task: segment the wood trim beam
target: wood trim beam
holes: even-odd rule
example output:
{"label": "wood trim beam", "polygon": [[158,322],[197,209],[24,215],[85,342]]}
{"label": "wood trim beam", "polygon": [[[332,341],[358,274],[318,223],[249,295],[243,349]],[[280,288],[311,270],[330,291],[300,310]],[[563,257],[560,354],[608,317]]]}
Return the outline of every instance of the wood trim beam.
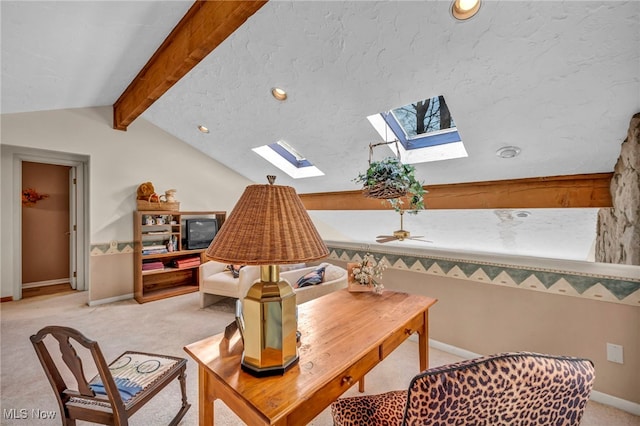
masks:
{"label": "wood trim beam", "polygon": [[[507,180],[424,186],[429,191],[425,196],[426,209],[513,209],[536,208],[585,208],[612,207],[610,184],[613,173],[570,175]],[[390,209],[389,204],[380,200],[363,197],[361,190],[351,191],[299,194],[306,210],[377,210]]]}
{"label": "wood trim beam", "polygon": [[230,35],[267,2],[265,0],[219,1],[197,0],[118,99],[113,106],[113,128],[125,131],[132,122]]}

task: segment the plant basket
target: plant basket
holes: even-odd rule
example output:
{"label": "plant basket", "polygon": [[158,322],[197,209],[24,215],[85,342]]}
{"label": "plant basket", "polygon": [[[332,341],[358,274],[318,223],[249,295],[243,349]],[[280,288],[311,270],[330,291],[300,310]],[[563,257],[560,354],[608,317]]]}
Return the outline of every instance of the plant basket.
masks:
{"label": "plant basket", "polygon": [[[354,181],[363,185],[362,192],[364,197],[379,199],[389,203],[396,211],[406,210],[412,213],[417,213],[417,211],[424,208],[424,195],[427,191],[423,188],[422,183],[415,178],[415,170],[414,166],[402,163],[399,157],[388,157],[379,161],[372,161],[371,154],[373,147],[380,144],[370,145],[370,151],[369,166],[366,172],[358,174]],[[403,207],[403,204],[408,204],[408,207]]]}
{"label": "plant basket", "polygon": [[145,200],[136,200],[137,206],[137,210],[142,211],[179,211],[180,202],[168,202],[156,201],[156,202]]}
{"label": "plant basket", "polygon": [[363,187],[363,195],[368,198],[385,199],[392,199],[404,197],[407,193],[405,189],[400,189],[387,186],[385,182],[376,183],[378,184]]}

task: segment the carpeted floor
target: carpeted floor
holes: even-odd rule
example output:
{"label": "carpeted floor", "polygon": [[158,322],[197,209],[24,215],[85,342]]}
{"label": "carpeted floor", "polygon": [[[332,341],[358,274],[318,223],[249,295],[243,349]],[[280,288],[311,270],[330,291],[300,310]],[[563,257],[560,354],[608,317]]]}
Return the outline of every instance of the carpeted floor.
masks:
{"label": "carpeted floor", "polygon": [[[98,341],[107,360],[113,359],[126,350],[138,350],[180,356],[189,359],[187,382],[188,397],[192,407],[183,420],[181,425],[197,425],[197,367],[183,350],[185,345],[222,331],[233,319],[233,300],[225,299],[205,309],[199,309],[198,293],[185,295],[141,305],[132,300],[93,307],[86,306],[87,293],[78,292],[64,295],[41,296],[1,304],[0,353],[1,386],[0,405],[2,412],[1,425],[55,425],[60,423],[58,412],[55,419],[36,419],[37,414],[58,410],[55,398],[29,340],[29,336],[46,325],[64,325],[78,329],[88,337]],[[417,373],[418,359],[416,344],[409,339],[366,377],[367,393],[378,393],[394,389],[405,389],[411,378]],[[177,380],[131,418],[131,425],[151,426],[168,424],[180,406],[179,387]],[[592,401],[588,404],[582,426],[640,426],[640,418]],[[216,425],[240,425],[240,421],[222,402],[215,401]],[[457,361],[461,358],[431,348],[429,365],[436,366]],[[330,413],[326,410],[310,424],[316,426],[328,426],[332,424]],[[344,395],[357,395],[356,385]],[[91,377],[95,371],[86,371]]]}

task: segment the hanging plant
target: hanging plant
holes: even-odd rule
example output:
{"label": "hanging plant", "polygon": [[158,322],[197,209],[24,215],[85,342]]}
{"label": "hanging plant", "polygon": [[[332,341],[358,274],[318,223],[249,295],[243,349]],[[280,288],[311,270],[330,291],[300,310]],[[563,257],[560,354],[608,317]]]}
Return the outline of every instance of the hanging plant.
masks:
{"label": "hanging plant", "polygon": [[50,196],[47,194],[39,194],[35,189],[31,188],[27,188],[22,191],[22,204],[27,207],[31,207],[35,205],[39,201],[47,198]]}
{"label": "hanging plant", "polygon": [[[404,164],[396,157],[388,157],[380,161],[370,161],[369,167],[365,173],[360,173],[353,181],[363,184],[363,193],[366,197],[382,199],[389,203],[397,211],[404,210],[414,214],[419,210],[424,209],[424,195],[427,191],[423,188],[422,183],[417,180],[415,176],[415,169],[412,165]],[[408,207],[404,207],[404,199],[408,199]]]}

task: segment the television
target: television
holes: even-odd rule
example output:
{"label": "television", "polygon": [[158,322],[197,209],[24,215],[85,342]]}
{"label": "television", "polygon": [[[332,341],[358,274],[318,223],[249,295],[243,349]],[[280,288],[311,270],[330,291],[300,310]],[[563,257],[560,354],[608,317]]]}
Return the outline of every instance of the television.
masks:
{"label": "television", "polygon": [[189,250],[207,248],[215,236],[218,230],[217,220],[214,218],[193,218],[184,220],[183,247],[184,249]]}

